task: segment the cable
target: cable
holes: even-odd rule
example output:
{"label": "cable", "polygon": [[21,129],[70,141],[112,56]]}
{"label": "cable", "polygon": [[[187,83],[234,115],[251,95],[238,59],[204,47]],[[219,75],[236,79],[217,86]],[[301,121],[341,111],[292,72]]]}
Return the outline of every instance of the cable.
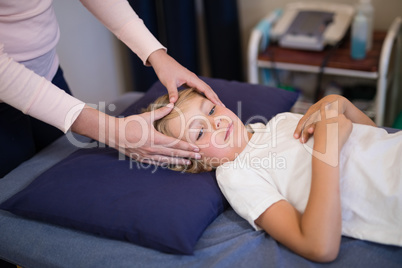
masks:
{"label": "cable", "polygon": [[321,87],[324,71],[324,69],[327,65],[330,58],[334,52],[338,49],[342,42],[343,42],[344,38],[343,38],[340,40],[333,46],[331,48],[327,53],[321,63],[319,72],[317,76],[317,80],[315,92],[315,102],[319,101],[323,96],[324,93],[322,92]]}
{"label": "cable", "polygon": [[277,86],[278,87],[280,88],[282,85],[279,74],[278,69],[276,67],[276,62],[274,56],[274,49],[270,50],[272,51],[268,51],[268,55],[270,59],[271,63],[271,71],[274,79]]}

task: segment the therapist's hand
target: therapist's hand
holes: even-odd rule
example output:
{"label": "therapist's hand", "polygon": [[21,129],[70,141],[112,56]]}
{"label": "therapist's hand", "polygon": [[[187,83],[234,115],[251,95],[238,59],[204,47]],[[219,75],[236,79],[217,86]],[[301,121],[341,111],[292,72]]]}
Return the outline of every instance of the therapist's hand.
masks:
{"label": "therapist's hand", "polygon": [[118,118],[107,115],[89,106],[85,106],[71,127],[72,131],[91,138],[106,144],[118,150],[124,154],[138,161],[159,165],[164,164],[179,164],[184,165],[189,164],[188,158],[197,159],[201,158],[198,147],[183,141],[163,135],[156,130],[153,125],[154,121],[160,119],[172,111],[174,105],[169,105],[154,111],[122,118]]}
{"label": "therapist's hand", "polygon": [[205,96],[215,104],[224,106],[214,91],[205,82],[198,78],[198,76],[184,67],[166,53],[166,51],[162,49],[154,51],[149,57],[148,61],[154,69],[158,77],[162,84],[166,87],[168,91],[169,97],[171,103],[175,103],[178,98],[178,93],[177,88],[185,84],[190,87],[194,88],[200,92],[205,94]]}
{"label": "therapist's hand", "polygon": [[125,118],[119,118],[118,128],[119,132],[118,144],[115,148],[130,157],[141,162],[159,165],[164,164],[175,164],[186,165],[190,164],[189,158],[196,159],[200,159],[201,158],[198,147],[189,143],[170,137],[163,135],[154,128],[153,122],[167,115],[173,108],[173,104],[171,104],[154,111],[132,116]]}

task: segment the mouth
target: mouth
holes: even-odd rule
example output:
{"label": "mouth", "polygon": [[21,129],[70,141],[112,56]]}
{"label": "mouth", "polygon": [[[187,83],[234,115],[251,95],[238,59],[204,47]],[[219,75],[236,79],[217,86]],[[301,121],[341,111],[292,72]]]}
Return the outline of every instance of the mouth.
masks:
{"label": "mouth", "polygon": [[225,139],[224,140],[226,141],[233,129],[233,123],[234,122],[230,123],[227,129],[226,136],[225,134]]}

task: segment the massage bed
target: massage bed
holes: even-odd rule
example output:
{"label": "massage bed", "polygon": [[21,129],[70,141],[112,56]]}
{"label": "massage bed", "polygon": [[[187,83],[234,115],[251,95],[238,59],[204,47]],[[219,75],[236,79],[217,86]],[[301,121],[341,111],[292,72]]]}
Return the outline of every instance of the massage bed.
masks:
{"label": "massage bed", "polygon": [[[252,227],[232,210],[224,198],[217,193],[213,180],[214,173],[208,174],[208,184],[202,185],[205,177],[193,181],[207,192],[211,193],[211,197],[205,197],[202,190],[193,192],[193,196],[199,194],[199,200],[204,207],[204,198],[215,198],[207,204],[217,204],[218,209],[209,207],[207,215],[213,214],[205,222],[202,228],[185,230],[190,235],[199,232],[188,245],[175,247],[161,243],[165,235],[174,234],[173,241],[178,236],[168,222],[164,222],[153,231],[161,237],[159,241],[143,242],[154,234],[110,233],[96,227],[75,225],[70,217],[75,217],[75,212],[85,214],[80,220],[96,221],[107,220],[110,225],[125,220],[124,216],[137,209],[142,210],[137,218],[146,219],[153,216],[152,209],[160,209],[167,201],[178,197],[170,196],[158,203],[152,203],[159,197],[170,191],[167,184],[155,195],[155,184],[146,192],[145,188],[140,189],[147,201],[127,208],[123,216],[117,213],[121,201],[117,200],[110,208],[103,204],[103,199],[107,199],[109,188],[107,178],[113,175],[113,181],[121,179],[120,185],[126,182],[123,177],[128,175],[121,170],[130,165],[131,171],[136,163],[128,159],[116,161],[108,166],[107,162],[122,156],[115,151],[100,144],[93,148],[89,145],[93,143],[87,138],[69,133],[59,139],[35,156],[18,167],[0,180],[0,204],[15,197],[9,210],[0,209],[0,259],[24,267],[200,267],[402,267],[402,247],[383,245],[346,237],[342,237],[340,252],[335,261],[323,264],[312,262],[293,253],[262,231],[254,231]],[[219,95],[224,103],[235,111],[243,121],[248,121],[255,111],[255,107],[262,106],[262,111],[274,109],[263,116],[268,117],[274,113],[288,111],[297,98],[297,94],[263,86],[207,78],[203,78]],[[139,93],[126,95],[115,103],[117,109],[112,109],[115,114],[127,115],[137,112],[165,91],[158,81],[144,96]],[[183,218],[196,218],[198,214],[191,214],[191,197],[186,196],[189,202],[178,199],[179,205],[175,204],[160,211],[166,214],[165,218],[187,209]],[[167,174],[167,180],[175,181],[175,174],[167,170],[138,165],[137,169],[146,169],[147,179]],[[105,208],[99,214],[91,213],[92,203],[84,197],[93,195],[97,190],[103,193],[99,196],[93,197]],[[83,190],[89,185],[81,184],[72,186],[68,183],[87,182],[86,178],[93,177],[92,171],[96,173],[96,187]],[[57,219],[36,214],[44,213],[41,209],[46,206],[61,213]],[[79,199],[83,211],[78,205],[69,215],[67,203]],[[130,184],[115,188],[126,196]],[[146,225],[157,224],[165,219],[153,218]],[[39,206],[37,213],[23,211],[30,207]],[[92,148],[79,148],[77,141]],[[127,183],[131,183],[139,175],[136,173]],[[264,119],[260,114],[252,119],[259,120]],[[239,100],[247,103],[246,107],[241,107]],[[180,183],[177,187],[177,195],[181,194]],[[56,185],[48,186],[51,181],[57,181]],[[89,165],[98,164],[87,169],[87,160]],[[36,203],[36,199],[43,199],[40,203]],[[53,199],[47,196],[54,193]],[[190,177],[183,177],[187,182]],[[388,129],[391,133],[397,130]],[[197,219],[198,223],[204,219]],[[106,176],[102,175],[111,172]]]}

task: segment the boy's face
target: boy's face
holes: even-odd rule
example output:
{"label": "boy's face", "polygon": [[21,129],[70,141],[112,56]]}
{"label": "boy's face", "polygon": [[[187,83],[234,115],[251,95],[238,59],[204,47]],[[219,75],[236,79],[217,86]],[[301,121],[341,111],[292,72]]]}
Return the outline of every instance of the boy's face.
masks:
{"label": "boy's face", "polygon": [[252,134],[247,132],[246,128],[238,117],[230,110],[224,107],[216,105],[204,97],[197,95],[185,103],[178,111],[180,115],[168,121],[168,129],[173,136],[180,139],[197,145],[200,149],[200,153],[204,162],[213,167],[217,167],[225,162],[234,160],[243,150],[247,144]]}

